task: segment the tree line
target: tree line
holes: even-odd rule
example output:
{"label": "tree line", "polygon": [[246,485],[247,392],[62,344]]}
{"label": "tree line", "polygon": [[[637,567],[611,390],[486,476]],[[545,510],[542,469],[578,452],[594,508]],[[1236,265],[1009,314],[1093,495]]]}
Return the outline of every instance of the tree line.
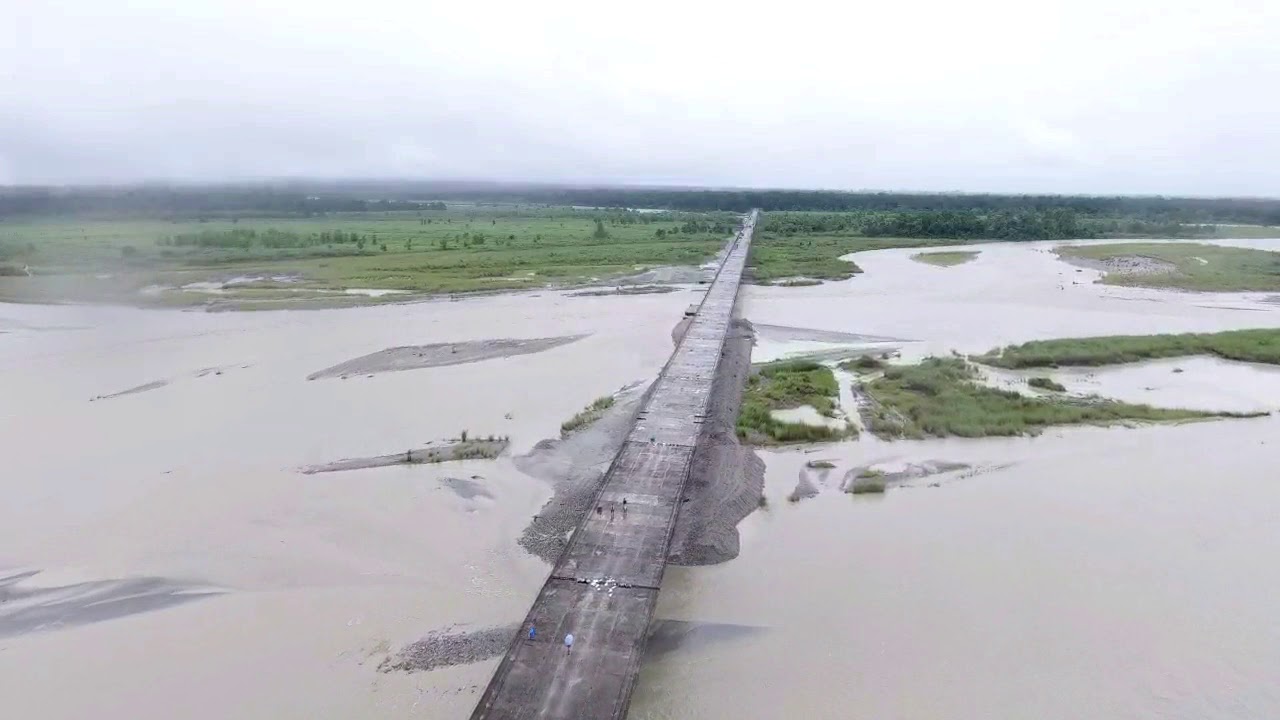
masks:
{"label": "tree line", "polygon": [[978,211],[910,211],[830,213],[796,212],[767,213],[763,216],[762,229],[773,236],[788,237],[799,235],[849,235],[853,236],[1017,240],[1082,239],[1119,236],[1200,237],[1214,235],[1214,227],[1168,221],[1152,221],[1135,218],[1119,219],[1100,219],[1088,217],[1067,209],[1058,209],[984,212]]}
{"label": "tree line", "polygon": [[624,212],[625,208],[661,209],[692,212],[722,211],[740,213],[756,207],[768,211],[809,211],[828,212],[1043,213],[1053,210],[1069,211],[1082,219],[1135,219],[1148,222],[1280,224],[1280,199],[1250,198],[1196,198],[1152,196],[1099,196],[761,190],[712,190],[681,188],[574,188],[527,185],[392,181],[384,182],[321,182],[255,186],[0,188],[0,215],[127,214],[167,217],[232,216],[304,216],[328,213],[388,211],[437,212],[447,209],[446,200],[566,207],[614,209],[618,223],[649,223],[646,213]]}
{"label": "tree line", "polygon": [[330,213],[413,211],[442,212],[448,209],[445,202],[396,199],[369,199],[340,195],[317,195],[264,188],[218,188],[206,187],[160,188],[0,188],[0,217],[75,215],[120,215],[154,217],[267,217],[312,216]]}

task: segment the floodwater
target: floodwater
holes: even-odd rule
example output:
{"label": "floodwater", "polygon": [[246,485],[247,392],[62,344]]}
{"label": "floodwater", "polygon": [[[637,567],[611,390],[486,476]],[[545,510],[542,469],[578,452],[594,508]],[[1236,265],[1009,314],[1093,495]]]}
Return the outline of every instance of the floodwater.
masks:
{"label": "floodwater", "polygon": [[[509,458],[307,475],[296,471],[309,464],[394,452],[459,435],[510,435],[513,453],[525,453],[593,399],[654,376],[671,354],[670,331],[689,303],[689,294],[569,298],[558,292],[354,309],[247,313],[212,313],[77,306],[0,305],[0,600],[0,717],[62,718],[219,719],[467,717],[497,660],[417,674],[376,672],[387,653],[442,627],[507,625],[523,616],[549,569],[515,544],[525,526],[551,494],[550,487],[515,470]],[[584,339],[540,353],[403,372],[307,381],[315,371],[392,346],[581,334]]]}
{"label": "floodwater", "polygon": [[[630,717],[634,720],[747,717],[865,718],[1107,718],[1211,720],[1280,717],[1280,623],[1273,600],[1280,595],[1280,490],[1280,417],[1133,429],[1059,429],[1035,438],[883,442],[865,435],[860,441],[764,452],[767,507],[743,521],[741,555],[720,567],[668,568],[657,612],[661,618],[756,628],[758,632],[650,659],[642,673]],[[974,263],[942,269],[910,261],[910,250],[856,254],[865,274],[846,282],[803,288],[747,288],[744,311],[754,323],[821,330],[795,351],[812,351],[818,335],[843,333],[904,338],[903,356],[985,351],[1003,344],[1050,337],[1280,326],[1280,309],[1258,295],[1177,293],[1095,285],[1096,271],[1078,272],[1049,253],[1052,244],[984,246]],[[1073,392],[1094,392],[1130,400],[1228,410],[1280,410],[1277,370],[1201,357],[1131,366],[1051,373]],[[880,497],[841,493],[840,480],[850,469],[934,461],[964,463],[968,469],[912,480]],[[785,499],[812,458],[830,461],[816,497],[791,504]],[[789,354],[775,342],[766,347],[770,358]]]}
{"label": "floodwater", "polygon": [[[376,665],[400,646],[443,628],[504,626],[524,616],[549,568],[515,545],[521,531],[552,491],[514,468],[509,459],[301,475],[303,465],[400,451],[461,433],[510,435],[513,453],[524,453],[593,399],[654,376],[670,355],[670,331],[690,301],[689,293],[574,298],[547,292],[340,310],[214,313],[69,306],[0,305],[0,652],[0,716],[49,718],[467,718],[498,660],[419,673],[379,673]],[[1279,417],[1163,427],[1053,430],[1037,438],[884,443],[873,439],[765,452],[767,506],[743,521],[741,556],[719,566],[667,569],[658,616],[689,631],[648,657],[637,688],[631,718],[1111,718],[1211,720],[1280,717],[1280,562]],[[1280,306],[1252,294],[1205,295],[1102,286],[1050,254],[1051,244],[991,245],[972,263],[944,269],[910,261],[911,250],[859,254],[863,276],[816,287],[744,289],[743,314],[761,330],[756,360],[808,352],[899,351],[908,358],[1050,337],[1280,326]],[[1201,358],[1054,376],[1076,391],[1216,409],[1280,409],[1276,370]],[[401,372],[306,381],[310,373],[394,346],[587,334],[586,338],[542,353]],[[962,462],[966,469],[911,480],[879,497],[841,493],[841,477],[857,467]],[[785,501],[809,459],[836,465],[813,475],[819,494],[794,504]]]}

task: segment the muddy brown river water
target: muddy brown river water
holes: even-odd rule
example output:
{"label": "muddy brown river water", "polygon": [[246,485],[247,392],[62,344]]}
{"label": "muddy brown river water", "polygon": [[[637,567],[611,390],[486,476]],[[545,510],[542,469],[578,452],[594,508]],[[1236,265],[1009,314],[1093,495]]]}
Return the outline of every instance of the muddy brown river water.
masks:
{"label": "muddy brown river water", "polygon": [[[376,670],[393,650],[442,628],[503,626],[522,617],[548,569],[515,542],[552,490],[501,459],[302,475],[299,466],[376,455],[470,433],[510,435],[513,454],[525,453],[593,399],[654,376],[671,352],[670,331],[695,293],[575,298],[551,292],[345,310],[212,314],[108,308],[0,305],[0,618],[0,716],[52,718],[467,718],[497,659],[415,673]],[[1280,717],[1280,482],[1280,417],[1164,427],[1054,430],[1036,438],[883,443],[873,439],[765,452],[767,506],[743,520],[740,557],[721,565],[668,569],[657,614],[683,630],[649,656],[633,702],[631,718],[1108,718],[1212,720]],[[900,350],[907,358],[1051,337],[1280,326],[1280,308],[1261,295],[1176,293],[1096,285],[1097,273],[1060,263],[1045,244],[983,246],[977,261],[948,269],[912,262],[908,250],[859,254],[865,273],[847,282],[800,288],[746,288],[741,310],[760,330],[755,359],[856,348]],[[1203,359],[1054,375],[1069,386],[1131,400],[1222,409],[1280,409],[1276,370]],[[577,341],[526,355],[381,374],[307,381],[307,375],[389,347],[578,335]],[[911,480],[882,497],[845,495],[839,479],[856,466],[962,462],[968,469]],[[807,462],[816,458],[835,466],[812,476],[817,496],[786,502]]]}

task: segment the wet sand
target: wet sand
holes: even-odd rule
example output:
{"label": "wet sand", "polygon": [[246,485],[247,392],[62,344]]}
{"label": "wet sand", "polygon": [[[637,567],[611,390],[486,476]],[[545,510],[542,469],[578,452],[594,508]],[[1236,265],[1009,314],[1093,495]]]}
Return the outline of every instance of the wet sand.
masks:
{"label": "wet sand", "polygon": [[443,443],[408,449],[402,452],[358,458],[350,458],[303,467],[299,470],[305,474],[348,471],[400,465],[431,464],[471,459],[493,459],[500,455],[509,445],[508,441],[501,439],[476,439],[474,440],[451,440]]}
{"label": "wet sand", "polygon": [[755,337],[754,330],[749,322],[737,317],[730,327],[712,390],[701,441],[693,456],[684,495],[685,499],[673,531],[669,562],[676,565],[706,565],[730,561],[740,553],[739,522],[758,508],[763,489],[765,468],[754,448],[742,445],[736,435],[736,422],[743,390],[750,372],[752,347]]}
{"label": "wet sand", "polygon": [[680,287],[669,285],[626,285],[607,289],[586,290],[569,293],[570,297],[592,297],[616,295],[662,294],[680,291]]}
{"label": "wet sand", "polygon": [[564,336],[560,337],[521,339],[491,339],[472,341],[435,343],[426,345],[390,348],[354,359],[308,375],[308,380],[356,375],[364,375],[463,364],[496,358],[506,358],[545,351],[580,340],[584,336]]}

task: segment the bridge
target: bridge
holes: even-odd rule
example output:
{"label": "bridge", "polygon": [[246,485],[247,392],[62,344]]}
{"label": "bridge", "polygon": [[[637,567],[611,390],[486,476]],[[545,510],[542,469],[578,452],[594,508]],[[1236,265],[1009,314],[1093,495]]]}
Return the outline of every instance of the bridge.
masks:
{"label": "bridge", "polygon": [[[758,214],[754,210],[731,246],[686,331],[654,385],[626,441],[605,475],[596,503],[604,512],[588,512],[570,539],[472,715],[472,720],[567,720],[625,719],[639,669],[695,447],[699,440]],[[576,638],[570,654],[563,643],[568,633]],[[528,639],[528,627],[536,626],[536,639]]]}

